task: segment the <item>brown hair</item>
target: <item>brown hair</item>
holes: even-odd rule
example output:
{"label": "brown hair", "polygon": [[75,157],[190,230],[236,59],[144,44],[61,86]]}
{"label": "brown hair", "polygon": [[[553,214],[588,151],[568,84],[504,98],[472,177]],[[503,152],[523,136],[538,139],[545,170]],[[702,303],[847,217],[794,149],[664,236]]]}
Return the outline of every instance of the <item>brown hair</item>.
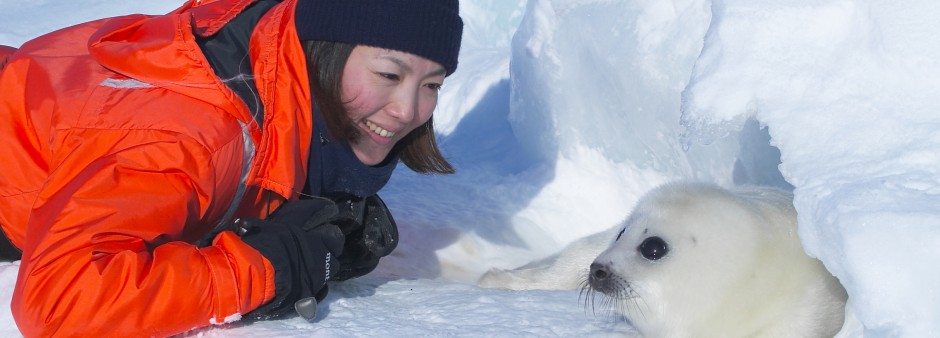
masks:
{"label": "brown hair", "polygon": [[[345,111],[341,97],[341,80],[346,62],[355,45],[341,42],[307,40],[302,42],[307,58],[307,66],[313,103],[320,111],[331,136],[342,142],[356,142],[361,136],[360,131]],[[436,143],[432,116],[427,122],[412,131],[396,144],[392,153],[398,153],[402,162],[412,170],[419,173],[453,174],[455,170],[443,156]]]}

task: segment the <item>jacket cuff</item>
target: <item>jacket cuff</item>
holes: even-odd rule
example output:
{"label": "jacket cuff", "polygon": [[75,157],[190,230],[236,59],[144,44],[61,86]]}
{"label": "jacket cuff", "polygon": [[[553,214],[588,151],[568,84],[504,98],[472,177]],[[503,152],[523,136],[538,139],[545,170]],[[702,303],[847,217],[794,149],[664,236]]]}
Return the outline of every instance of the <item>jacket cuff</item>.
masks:
{"label": "jacket cuff", "polygon": [[209,266],[213,269],[212,274],[215,281],[217,302],[218,306],[215,315],[210,321],[214,324],[220,324],[240,319],[242,315],[251,311],[274,298],[275,290],[274,267],[258,251],[243,242],[237,235],[230,231],[222,231],[215,239],[212,246],[205,248],[214,250],[207,250],[205,255],[210,262]]}

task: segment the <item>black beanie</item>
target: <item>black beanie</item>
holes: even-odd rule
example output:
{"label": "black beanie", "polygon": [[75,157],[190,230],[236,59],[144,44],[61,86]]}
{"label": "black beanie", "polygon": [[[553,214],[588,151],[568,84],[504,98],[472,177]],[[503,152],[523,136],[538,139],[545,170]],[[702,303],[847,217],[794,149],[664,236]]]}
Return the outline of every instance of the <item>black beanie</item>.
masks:
{"label": "black beanie", "polygon": [[402,51],[417,55],[436,62],[444,67],[448,76],[456,70],[462,34],[463,23],[458,13],[458,0],[298,0],[295,22],[300,40],[316,40],[340,42],[365,45]]}

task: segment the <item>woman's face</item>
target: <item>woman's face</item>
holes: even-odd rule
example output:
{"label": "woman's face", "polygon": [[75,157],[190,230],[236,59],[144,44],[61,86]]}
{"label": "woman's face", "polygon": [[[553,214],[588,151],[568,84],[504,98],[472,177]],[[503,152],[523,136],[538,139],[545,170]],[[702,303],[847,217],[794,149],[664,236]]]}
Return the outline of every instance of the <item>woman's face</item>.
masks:
{"label": "woman's face", "polygon": [[360,129],[362,136],[350,145],[360,161],[367,165],[375,165],[381,163],[388,155],[396,143],[405,137],[409,132],[422,125],[430,119],[437,103],[438,92],[445,78],[445,69],[437,63],[409,53],[398,51],[358,45],[352,51],[346,63],[341,80],[341,95],[347,115]]}

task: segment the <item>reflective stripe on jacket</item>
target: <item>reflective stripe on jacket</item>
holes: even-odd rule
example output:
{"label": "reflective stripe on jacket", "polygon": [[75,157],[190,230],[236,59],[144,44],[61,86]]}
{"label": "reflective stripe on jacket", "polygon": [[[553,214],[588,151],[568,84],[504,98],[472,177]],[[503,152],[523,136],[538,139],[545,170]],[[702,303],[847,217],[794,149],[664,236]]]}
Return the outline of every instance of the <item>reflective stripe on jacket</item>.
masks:
{"label": "reflective stripe on jacket", "polygon": [[27,42],[11,55],[0,76],[0,158],[6,169],[0,171],[0,224],[12,243],[24,251],[11,307],[18,327],[25,336],[165,336],[235,319],[274,297],[272,264],[230,232],[223,232],[207,247],[193,245],[205,234],[235,217],[263,217],[286,199],[294,199],[304,185],[312,123],[306,67],[293,20],[295,0],[286,0],[266,13],[254,29],[249,47],[254,76],[265,114],[260,129],[244,102],[216,76],[195,42],[196,36],[210,36],[250,4],[253,0],[195,0],[164,16],[133,15],[104,19],[60,30]]}

